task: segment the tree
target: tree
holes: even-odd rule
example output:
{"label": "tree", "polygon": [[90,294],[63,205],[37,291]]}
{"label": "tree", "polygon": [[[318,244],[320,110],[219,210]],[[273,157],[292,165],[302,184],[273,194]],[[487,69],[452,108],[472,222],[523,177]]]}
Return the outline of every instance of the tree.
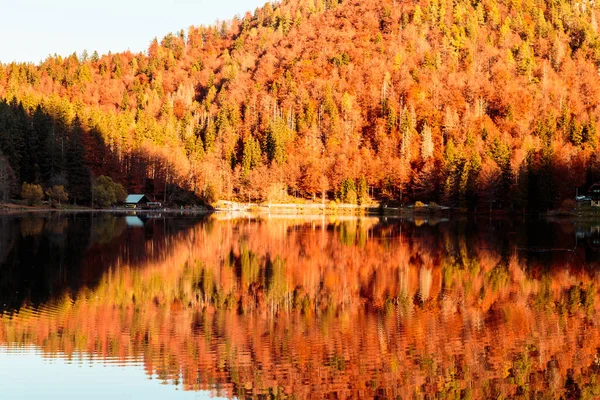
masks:
{"label": "tree", "polygon": [[318,160],[310,159],[300,166],[300,175],[299,180],[300,184],[299,186],[302,191],[311,196],[311,197],[315,201],[316,195],[320,188],[321,167],[318,164]]}
{"label": "tree", "polygon": [[321,175],[320,179],[319,180],[319,185],[321,190],[322,200],[323,207],[324,207],[327,194],[328,186],[329,188],[329,183],[327,178],[325,175]]}
{"label": "tree", "polygon": [[21,196],[22,198],[27,201],[30,206],[39,203],[42,199],[44,194],[42,189],[40,185],[34,184],[30,184],[26,182],[22,183]]}
{"label": "tree", "polygon": [[276,116],[274,120],[271,122],[266,139],[266,148],[269,159],[272,163],[282,164],[286,161],[287,157],[286,147],[288,142],[292,140],[293,133],[284,118],[280,116]]}
{"label": "tree", "polygon": [[14,173],[7,159],[0,150],[0,202],[7,202],[10,196],[13,191],[15,186],[16,178]]}
{"label": "tree", "polygon": [[67,143],[66,168],[69,192],[74,201],[81,200],[88,200],[90,193],[90,172],[88,167],[85,163],[85,149],[82,142],[82,128],[79,119],[75,117]]}
{"label": "tree", "polygon": [[362,176],[361,176],[358,182],[357,192],[359,204],[363,204],[367,202],[368,200],[368,191],[366,179],[364,175]]}
{"label": "tree", "polygon": [[92,195],[96,206],[103,207],[109,207],[115,204],[115,203],[124,201],[126,197],[126,192],[122,185],[113,181],[112,178],[105,176],[99,176],[94,182],[92,189]]}
{"label": "tree", "polygon": [[243,145],[242,168],[242,174],[244,177],[248,175],[249,172],[260,164],[262,157],[259,143],[252,136],[248,136],[244,141]]}
{"label": "tree", "polygon": [[436,176],[438,172],[434,163],[431,160],[426,163],[421,170],[413,175],[412,189],[413,189],[415,199],[419,199],[425,201],[431,201],[435,195],[436,189]]}
{"label": "tree", "polygon": [[50,202],[57,201],[59,206],[61,205],[61,202],[67,202],[68,200],[68,194],[63,185],[54,185],[52,188],[47,190],[46,193],[50,200]]}
{"label": "tree", "polygon": [[[241,19],[210,27],[190,28],[188,37],[180,32],[152,42],[146,54],[121,53],[104,55],[49,57],[39,65],[16,63],[0,65],[0,147],[19,182],[33,182],[47,189],[62,184],[77,203],[91,199],[91,176],[108,175],[138,191],[149,181],[166,198],[182,189],[205,195],[264,198],[273,182],[283,183],[290,193],[314,197],[320,194],[320,175],[328,176],[332,196],[347,176],[355,178],[357,201],[364,197],[359,177],[364,175],[380,199],[409,195],[472,208],[485,197],[486,189],[479,185],[480,160],[491,159],[502,172],[495,191],[499,207],[514,205],[518,187],[522,205],[550,207],[600,179],[590,165],[598,152],[600,108],[598,9],[585,2],[537,2],[535,6],[502,2],[429,2],[396,6],[375,1],[306,0],[295,2],[274,2]],[[520,167],[527,153],[534,154],[526,173]],[[556,149],[542,158],[543,146]],[[498,172],[487,163],[485,174]]]}
{"label": "tree", "polygon": [[401,155],[403,160],[409,162],[411,161],[411,145],[412,147],[411,140],[411,131],[409,127],[407,126],[404,130],[402,136],[401,151]]}
{"label": "tree", "polygon": [[492,159],[486,158],[482,165],[478,178],[478,185],[481,191],[481,197],[491,211],[494,206],[494,203],[499,201],[502,183],[502,170]]}
{"label": "tree", "polygon": [[433,156],[434,148],[432,137],[432,132],[430,127],[426,124],[425,124],[422,131],[422,146],[421,153],[423,161],[426,162]]}
{"label": "tree", "polygon": [[22,104],[14,97],[10,103],[3,103],[5,112],[0,114],[0,147],[0,151],[3,152],[19,180],[26,180],[23,178],[24,172],[22,169],[27,169],[28,165],[25,155],[26,141],[26,134],[28,125],[27,120],[27,116]]}
{"label": "tree", "polygon": [[345,203],[356,204],[358,199],[357,192],[354,180],[351,178],[347,178],[342,182],[339,195],[341,201]]}

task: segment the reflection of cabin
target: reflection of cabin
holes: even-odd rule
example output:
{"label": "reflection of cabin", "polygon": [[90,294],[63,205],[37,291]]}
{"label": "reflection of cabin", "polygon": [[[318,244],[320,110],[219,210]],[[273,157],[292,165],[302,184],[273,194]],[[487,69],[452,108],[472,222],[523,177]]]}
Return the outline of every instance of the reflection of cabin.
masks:
{"label": "reflection of cabin", "polygon": [[125,201],[125,206],[128,208],[143,208],[147,207],[147,206],[150,201],[146,195],[142,194],[130,194],[132,195],[128,195]]}
{"label": "reflection of cabin", "polygon": [[600,207],[600,183],[596,183],[590,187],[588,192],[591,199],[591,205],[593,206]]}
{"label": "reflection of cabin", "polygon": [[136,215],[130,216],[129,215],[125,217],[127,226],[130,227],[136,227],[134,228],[140,227],[144,228],[144,221],[137,216],[134,216]]}
{"label": "reflection of cabin", "polygon": [[126,223],[129,228],[143,228],[147,222],[152,219],[159,219],[163,217],[161,213],[138,213],[134,211],[129,215],[126,215],[125,218]]}

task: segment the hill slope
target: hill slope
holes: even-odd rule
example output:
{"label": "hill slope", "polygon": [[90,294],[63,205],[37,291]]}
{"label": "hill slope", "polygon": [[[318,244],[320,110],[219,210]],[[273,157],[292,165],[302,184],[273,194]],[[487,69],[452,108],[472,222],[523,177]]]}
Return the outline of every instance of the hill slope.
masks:
{"label": "hill slope", "polygon": [[108,174],[134,191],[144,191],[174,199],[183,188],[207,199],[235,197],[276,200],[287,194],[309,197],[326,190],[330,198],[352,201],[371,195],[401,201],[422,200],[472,208],[492,204],[505,207],[552,208],[600,178],[597,122],[600,116],[600,41],[597,23],[599,12],[594,2],[522,1],[485,0],[480,2],[424,0],[419,2],[376,0],[354,1],[291,0],[266,6],[220,26],[194,27],[150,44],[147,54],[74,55],[66,58],[50,57],[40,65],[18,64],[0,65],[0,147],[19,181],[66,184],[72,197],[88,201],[90,176]]}

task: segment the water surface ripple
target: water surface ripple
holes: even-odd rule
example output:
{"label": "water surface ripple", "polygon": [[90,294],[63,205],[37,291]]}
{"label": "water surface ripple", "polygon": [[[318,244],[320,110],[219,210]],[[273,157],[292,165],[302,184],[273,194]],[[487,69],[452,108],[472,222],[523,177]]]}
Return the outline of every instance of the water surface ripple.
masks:
{"label": "water surface ripple", "polygon": [[400,219],[315,217],[300,218],[167,215],[51,214],[0,216],[0,384],[11,398],[32,398],[37,392],[53,398],[68,393],[136,394],[151,398],[220,396],[231,398],[390,398],[425,397],[480,398],[517,397],[572,398],[600,396],[600,349],[598,280],[600,223],[473,219]]}

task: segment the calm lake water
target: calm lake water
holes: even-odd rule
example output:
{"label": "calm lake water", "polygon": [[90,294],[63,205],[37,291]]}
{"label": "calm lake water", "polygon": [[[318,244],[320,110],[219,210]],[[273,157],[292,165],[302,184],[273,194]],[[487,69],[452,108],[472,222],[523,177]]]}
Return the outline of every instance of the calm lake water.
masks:
{"label": "calm lake water", "polygon": [[327,398],[575,398],[600,396],[600,223],[536,221],[517,219],[422,219],[254,217],[163,215],[78,214],[0,215],[0,398],[182,398],[241,397],[314,399]]}

